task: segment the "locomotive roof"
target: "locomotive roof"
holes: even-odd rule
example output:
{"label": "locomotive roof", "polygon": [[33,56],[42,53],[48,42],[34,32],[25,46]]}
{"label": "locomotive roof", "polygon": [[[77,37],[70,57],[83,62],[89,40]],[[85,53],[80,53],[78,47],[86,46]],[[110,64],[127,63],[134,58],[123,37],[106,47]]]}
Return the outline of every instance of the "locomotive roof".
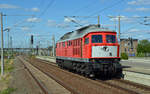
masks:
{"label": "locomotive roof", "polygon": [[101,28],[97,25],[89,25],[87,26],[86,26],[71,32],[69,32],[63,35],[60,39],[60,40],[57,41],[60,42],[64,42],[62,41],[72,40],[77,38],[81,38],[82,37],[88,33],[93,32],[103,32],[101,31],[105,32],[109,32],[107,31],[112,32],[116,32],[108,29]]}

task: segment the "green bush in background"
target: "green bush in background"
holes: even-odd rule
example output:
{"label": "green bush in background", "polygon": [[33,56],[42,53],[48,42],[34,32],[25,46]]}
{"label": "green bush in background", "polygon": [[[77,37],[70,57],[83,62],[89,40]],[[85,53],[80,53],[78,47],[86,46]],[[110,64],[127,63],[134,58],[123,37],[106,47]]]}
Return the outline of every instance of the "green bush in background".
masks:
{"label": "green bush in background", "polygon": [[140,57],[145,57],[145,54],[143,53],[137,53],[137,55],[135,56]]}
{"label": "green bush in background", "polygon": [[121,59],[123,59],[127,60],[128,59],[128,55],[125,53],[121,53]]}
{"label": "green bush in background", "polygon": [[150,56],[149,53],[150,55],[150,41],[148,40],[140,40],[137,47],[137,56],[140,57]]}

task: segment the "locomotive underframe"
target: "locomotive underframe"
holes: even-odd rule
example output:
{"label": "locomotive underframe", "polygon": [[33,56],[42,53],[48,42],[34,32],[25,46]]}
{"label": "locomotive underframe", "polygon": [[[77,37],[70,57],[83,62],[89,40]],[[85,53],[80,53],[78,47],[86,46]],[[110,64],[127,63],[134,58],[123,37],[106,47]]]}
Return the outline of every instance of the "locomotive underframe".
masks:
{"label": "locomotive underframe", "polygon": [[104,59],[100,58],[102,59],[95,58],[97,59],[91,58],[93,59],[89,59],[89,62],[83,62],[68,60],[57,58],[56,57],[56,61],[59,67],[67,69],[71,71],[76,72],[80,74],[82,74],[89,77],[95,77],[110,78],[112,77],[123,78],[122,68],[120,62],[119,64],[120,59],[115,58],[107,59],[106,58]]}

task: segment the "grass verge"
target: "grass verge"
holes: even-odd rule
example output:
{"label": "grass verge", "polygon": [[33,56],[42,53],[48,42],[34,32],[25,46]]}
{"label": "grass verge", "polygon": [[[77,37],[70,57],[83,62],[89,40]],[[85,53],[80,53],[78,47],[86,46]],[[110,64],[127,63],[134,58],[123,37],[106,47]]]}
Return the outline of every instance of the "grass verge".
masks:
{"label": "grass verge", "polygon": [[12,88],[6,88],[8,89],[4,89],[3,91],[0,91],[0,94],[10,94],[18,89]]}
{"label": "grass verge", "polygon": [[[11,59],[5,59],[4,62],[4,75],[2,76],[0,76],[0,94],[10,94],[16,90],[17,89],[11,88],[9,88],[9,82],[12,78],[10,74],[10,72],[14,69],[13,65],[13,61],[15,60]],[[0,73],[1,71],[1,65],[0,67]]]}

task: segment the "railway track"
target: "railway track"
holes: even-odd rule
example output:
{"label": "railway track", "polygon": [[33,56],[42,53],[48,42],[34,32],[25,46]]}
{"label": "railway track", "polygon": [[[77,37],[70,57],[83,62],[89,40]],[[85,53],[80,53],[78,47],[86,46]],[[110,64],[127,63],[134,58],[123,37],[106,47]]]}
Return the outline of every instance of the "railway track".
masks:
{"label": "railway track", "polygon": [[[49,73],[40,68],[41,67],[43,66],[37,66],[33,64],[33,61],[32,64],[28,58],[22,58],[24,59],[28,62],[30,62],[30,64],[31,64],[39,70],[45,74],[49,77],[53,79],[58,83],[68,90],[69,92],[70,90],[71,94],[81,94],[79,93],[69,86],[70,85],[64,84],[58,79]],[[56,66],[56,63],[55,65],[53,61],[52,65],[55,66]],[[45,60],[42,61],[47,62]],[[39,65],[40,65],[40,64],[39,63]]]}
{"label": "railway track", "polygon": [[[134,94],[149,94],[150,92],[150,87],[145,85],[136,83],[126,80],[120,79],[116,79],[104,81],[100,80],[97,79],[97,81],[111,86],[115,87],[119,89],[121,89],[128,92],[132,92]],[[49,62],[45,60],[41,60],[47,63],[51,63]],[[54,64],[57,64],[54,62],[50,62]],[[142,74],[149,75],[149,74],[142,73]],[[132,71],[135,73],[139,73],[140,72],[136,72]],[[124,86],[128,88],[126,88],[122,87]],[[132,72],[131,70],[130,72]]]}
{"label": "railway track", "polygon": [[24,67],[28,72],[37,84],[40,88],[42,90],[43,94],[49,94],[47,90],[45,88],[38,80],[32,73],[29,69],[25,64],[23,59],[19,58],[18,58],[23,65]]}
{"label": "railway track", "polygon": [[131,81],[120,79],[112,79],[114,80],[109,80],[105,81],[97,80],[98,82],[103,83],[109,85],[113,87],[115,87],[122,90],[129,92],[132,92],[132,94],[150,94],[150,87],[148,86],[143,85],[136,83],[131,82]]}
{"label": "railway track", "polygon": [[34,66],[44,73],[49,76],[55,80],[60,84],[70,91],[73,93],[71,94],[150,94],[150,87],[142,85],[128,81],[124,80],[121,80],[117,79],[104,81],[100,80],[92,80],[81,76],[76,74],[71,73],[65,70],[63,70],[57,67],[56,64],[48,62],[44,60],[36,59],[31,60],[25,59],[29,62]]}

